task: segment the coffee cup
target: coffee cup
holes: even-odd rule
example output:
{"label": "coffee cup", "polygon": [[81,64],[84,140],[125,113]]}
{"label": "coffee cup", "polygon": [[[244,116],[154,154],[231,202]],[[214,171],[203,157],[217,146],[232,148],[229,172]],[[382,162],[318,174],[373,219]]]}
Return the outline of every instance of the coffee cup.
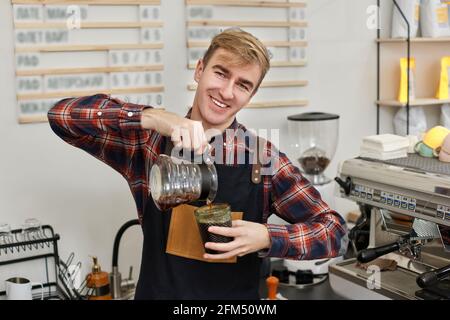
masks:
{"label": "coffee cup", "polygon": [[44,292],[42,283],[36,282],[32,282],[26,278],[20,277],[14,277],[5,281],[6,295],[6,300],[32,300],[32,289],[33,285],[37,285],[41,287],[41,300],[43,300]]}
{"label": "coffee cup", "polygon": [[[194,213],[200,233],[204,245],[207,242],[225,243],[233,240],[233,238],[220,235],[209,232],[208,229],[210,226],[231,227],[232,225],[232,220],[230,206],[227,204],[214,204],[210,205],[206,205],[196,209]],[[213,254],[219,253],[214,250],[209,249],[205,248],[205,252]]]}
{"label": "coffee cup", "polygon": [[414,148],[415,151],[420,155],[424,157],[432,157],[436,156],[435,151],[435,150],[430,147],[422,141],[418,141],[420,142],[417,142]]}

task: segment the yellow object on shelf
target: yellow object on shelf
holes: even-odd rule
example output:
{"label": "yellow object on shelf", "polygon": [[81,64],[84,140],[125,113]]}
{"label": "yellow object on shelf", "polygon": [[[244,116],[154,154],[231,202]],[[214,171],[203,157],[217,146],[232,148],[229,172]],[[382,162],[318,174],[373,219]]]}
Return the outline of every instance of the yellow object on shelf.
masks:
{"label": "yellow object on shelf", "polygon": [[441,59],[441,69],[440,80],[438,90],[436,97],[439,99],[449,99],[449,94],[450,88],[449,90],[450,82],[449,84],[450,70],[450,56],[446,56]]}
{"label": "yellow object on shelf", "polygon": [[429,147],[435,150],[439,148],[442,144],[447,135],[450,133],[450,130],[442,126],[435,126],[427,131],[424,136],[423,139],[423,143],[424,143]]}
{"label": "yellow object on shelf", "polygon": [[[400,60],[401,72],[400,87],[398,100],[402,103],[406,103],[408,94],[408,62],[407,58],[401,58]],[[410,101],[415,99],[415,58],[410,58],[410,70],[409,75],[410,73],[409,82],[409,93]]]}
{"label": "yellow object on shelf", "polygon": [[446,3],[441,3],[441,6],[436,9],[436,13],[438,24],[447,24],[447,26],[449,22],[448,7],[445,5],[449,5]]}

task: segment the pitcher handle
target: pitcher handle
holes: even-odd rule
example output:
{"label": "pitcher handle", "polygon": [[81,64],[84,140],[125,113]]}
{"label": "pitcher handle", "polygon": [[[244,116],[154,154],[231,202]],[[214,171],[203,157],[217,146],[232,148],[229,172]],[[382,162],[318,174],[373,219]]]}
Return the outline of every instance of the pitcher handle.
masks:
{"label": "pitcher handle", "polygon": [[41,288],[41,299],[39,300],[43,300],[44,296],[44,288],[42,283],[38,282],[31,282],[31,286],[33,287],[35,285],[39,285]]}

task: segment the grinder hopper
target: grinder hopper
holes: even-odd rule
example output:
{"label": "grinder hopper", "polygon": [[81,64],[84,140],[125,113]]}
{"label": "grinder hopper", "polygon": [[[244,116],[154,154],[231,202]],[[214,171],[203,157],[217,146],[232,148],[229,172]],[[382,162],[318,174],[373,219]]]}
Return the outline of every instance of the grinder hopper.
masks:
{"label": "grinder hopper", "polygon": [[321,185],[329,183],[331,180],[323,174],[334,156],[336,150],[338,138],[339,115],[319,112],[310,112],[289,116],[288,119],[288,128],[289,132],[291,149],[299,163],[303,174],[313,185]]}

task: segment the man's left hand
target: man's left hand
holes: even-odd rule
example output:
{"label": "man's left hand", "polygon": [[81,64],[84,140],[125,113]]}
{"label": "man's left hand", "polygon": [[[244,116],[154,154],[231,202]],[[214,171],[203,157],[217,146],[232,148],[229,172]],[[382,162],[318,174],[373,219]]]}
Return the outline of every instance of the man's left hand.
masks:
{"label": "man's left hand", "polygon": [[219,254],[205,254],[204,259],[212,259],[216,260],[221,259],[225,259],[237,256],[241,257],[247,254],[271,247],[270,246],[270,240],[269,233],[265,225],[258,223],[240,220],[233,220],[231,228],[227,227],[222,227],[212,226],[208,228],[209,232],[216,234],[234,238],[231,242],[225,243],[219,243],[207,242],[205,245],[206,248],[220,252]]}

